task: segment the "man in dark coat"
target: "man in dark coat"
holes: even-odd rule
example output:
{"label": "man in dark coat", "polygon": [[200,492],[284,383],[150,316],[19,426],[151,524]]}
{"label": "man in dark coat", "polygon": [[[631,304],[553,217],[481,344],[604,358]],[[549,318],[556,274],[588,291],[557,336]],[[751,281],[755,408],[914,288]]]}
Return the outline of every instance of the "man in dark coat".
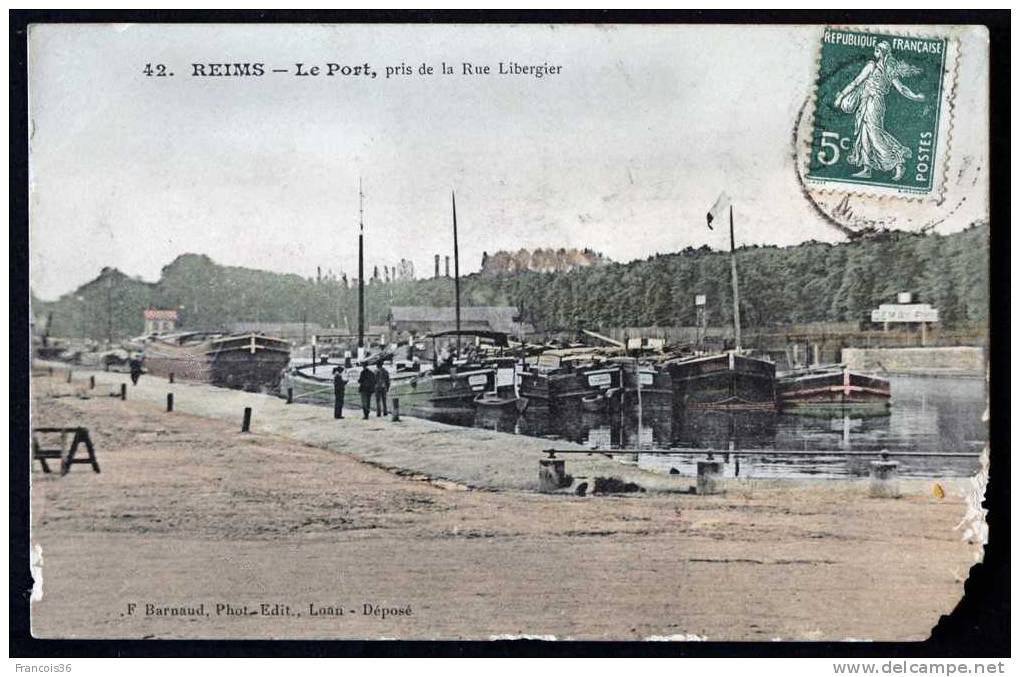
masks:
{"label": "man in dark coat", "polygon": [[138,382],[143,370],[142,365],[142,361],[136,357],[132,357],[129,361],[129,365],[130,377],[133,385],[137,385]]}
{"label": "man in dark coat", "polygon": [[376,381],[375,386],[376,413],[378,417],[388,415],[387,404],[387,396],[390,383],[389,375],[380,361],[377,367],[375,374]]}
{"label": "man in dark coat", "polygon": [[344,405],[346,381],[343,376],[343,367],[338,367],[334,368],[333,375],[334,401],[334,418],[339,419],[343,419],[342,410]]}
{"label": "man in dark coat", "polygon": [[359,391],[364,419],[368,419],[370,414],[372,397],[375,390],[376,376],[368,366],[363,367],[359,379]]}

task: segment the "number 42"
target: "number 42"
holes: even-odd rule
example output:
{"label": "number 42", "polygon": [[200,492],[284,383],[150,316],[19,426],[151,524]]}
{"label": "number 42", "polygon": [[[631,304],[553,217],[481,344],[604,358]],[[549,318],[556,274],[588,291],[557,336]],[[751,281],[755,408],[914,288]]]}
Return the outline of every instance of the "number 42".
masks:
{"label": "number 42", "polygon": [[846,137],[840,137],[838,133],[832,132],[823,132],[821,136],[820,145],[821,149],[816,156],[817,160],[824,166],[830,166],[836,163],[839,159],[841,150],[849,150],[850,139]]}
{"label": "number 42", "polygon": [[144,75],[152,77],[150,76],[164,77],[168,75],[167,69],[164,64],[155,64],[147,63],[142,71]]}

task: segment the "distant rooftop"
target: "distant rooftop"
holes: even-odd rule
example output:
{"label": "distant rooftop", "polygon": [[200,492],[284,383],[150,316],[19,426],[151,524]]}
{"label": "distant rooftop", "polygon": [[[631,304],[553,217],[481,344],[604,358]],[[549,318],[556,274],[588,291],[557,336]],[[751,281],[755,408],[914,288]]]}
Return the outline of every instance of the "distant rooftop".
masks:
{"label": "distant rooftop", "polygon": [[[397,331],[426,331],[430,332],[454,329],[456,324],[456,311],[454,306],[393,306],[390,310],[390,326]],[[461,325],[463,329],[489,330],[510,333],[514,333],[521,329],[518,309],[513,306],[461,306]],[[522,327],[525,332],[533,331],[529,324]]]}

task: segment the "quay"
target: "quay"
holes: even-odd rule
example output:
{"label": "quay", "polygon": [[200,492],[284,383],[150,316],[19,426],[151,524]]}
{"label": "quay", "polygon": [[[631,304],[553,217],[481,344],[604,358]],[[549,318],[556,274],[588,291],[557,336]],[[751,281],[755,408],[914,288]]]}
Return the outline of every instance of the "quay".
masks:
{"label": "quay", "polygon": [[[128,385],[128,398],[166,410],[168,394],[173,394],[173,411],[240,424],[245,410],[251,409],[251,430],[264,434],[275,435],[332,451],[351,454],[368,463],[403,474],[417,475],[441,482],[451,482],[475,489],[535,491],[539,489],[539,463],[550,440],[451,425],[403,415],[398,423],[372,413],[367,421],[354,406],[357,392],[348,392],[344,419],[337,421],[328,407],[299,403],[287,404],[285,398],[178,380],[171,384],[167,378],[145,374],[135,386]],[[620,463],[599,453],[579,461],[586,474],[613,477],[652,491],[687,491],[694,479],[672,477]],[[119,391],[129,380],[127,374],[77,369],[78,379],[94,379],[95,389],[88,392],[93,397]],[[53,365],[55,373],[66,373],[67,367],[58,363],[37,362],[44,370]],[[592,451],[582,445],[558,442],[558,446],[578,451]]]}
{"label": "quay", "polygon": [[[288,404],[274,397],[144,376],[119,399],[126,375],[75,370],[71,384],[62,369],[33,378],[33,424],[89,428],[103,472],[32,473],[32,540],[43,576],[39,599],[33,603],[33,632],[37,637],[158,638],[225,638],[243,636],[351,639],[476,639],[533,634],[565,639],[841,640],[864,637],[875,640],[922,640],[959,601],[970,568],[981,555],[980,540],[963,528],[972,480],[901,480],[894,493],[873,499],[867,481],[756,480],[707,486],[702,494],[687,493],[696,477],[665,477],[680,489],[586,497],[535,492],[546,440],[454,427],[408,417],[334,420],[330,408]],[[595,475],[640,478],[645,472],[602,456],[584,457]],[[294,616],[216,614],[216,604],[255,609],[291,607]],[[138,614],[144,606],[204,608],[208,616],[171,616]],[[384,619],[359,612],[366,606],[411,610]],[[305,613],[325,605],[346,609],[343,616]],[[251,408],[250,433],[240,432],[244,408]],[[170,392],[175,395],[172,413],[164,406]]]}

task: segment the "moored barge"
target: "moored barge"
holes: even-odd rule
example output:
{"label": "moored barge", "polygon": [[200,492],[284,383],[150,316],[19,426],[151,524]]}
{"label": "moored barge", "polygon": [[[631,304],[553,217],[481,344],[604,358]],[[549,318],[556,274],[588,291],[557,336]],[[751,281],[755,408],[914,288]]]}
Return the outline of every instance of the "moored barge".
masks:
{"label": "moored barge", "polygon": [[804,371],[790,372],[780,375],[777,386],[779,407],[784,410],[794,410],[805,413],[831,411],[852,410],[859,413],[887,414],[891,400],[890,381],[879,377],[849,370],[846,366],[833,365]]}
{"label": "moored barge", "polygon": [[776,410],[776,389],[775,366],[773,362],[733,351],[723,353],[685,358],[667,362],[666,366],[672,382],[674,406],[680,411],[695,410]]}
{"label": "moored barge", "polygon": [[597,361],[564,360],[559,351],[549,351],[539,357],[538,363],[520,373],[520,397],[527,400],[527,406],[553,410],[572,409],[583,409],[587,411],[599,411],[619,400],[622,393],[623,369],[620,365]]}
{"label": "moored barge", "polygon": [[251,333],[233,335],[201,332],[188,332],[153,337],[144,346],[144,364],[149,373],[164,377],[174,374],[174,378],[209,383],[219,386],[256,391],[277,386],[281,372],[289,365],[291,345],[282,339]]}

